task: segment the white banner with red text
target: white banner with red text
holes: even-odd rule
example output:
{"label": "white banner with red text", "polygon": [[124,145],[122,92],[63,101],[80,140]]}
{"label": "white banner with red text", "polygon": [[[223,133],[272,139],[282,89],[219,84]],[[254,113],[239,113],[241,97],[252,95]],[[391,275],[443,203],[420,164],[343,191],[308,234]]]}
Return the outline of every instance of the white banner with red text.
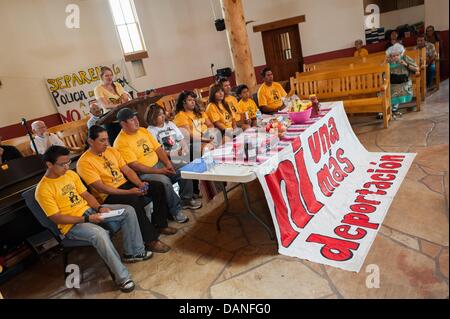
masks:
{"label": "white banner with red text", "polygon": [[351,127],[344,109],[342,102],[337,102],[327,115],[306,130],[286,148],[259,166],[256,172],[264,191],[271,213],[279,245],[279,253],[351,271],[359,272],[392,202],[414,159],[415,154],[397,153],[380,153],[368,152],[359,141]]}

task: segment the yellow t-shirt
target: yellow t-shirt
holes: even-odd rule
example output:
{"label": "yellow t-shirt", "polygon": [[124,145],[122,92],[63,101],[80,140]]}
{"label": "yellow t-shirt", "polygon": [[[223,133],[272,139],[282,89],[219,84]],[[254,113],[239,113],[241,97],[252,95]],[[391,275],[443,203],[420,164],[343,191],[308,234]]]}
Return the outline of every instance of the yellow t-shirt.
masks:
{"label": "yellow t-shirt", "polygon": [[255,119],[256,117],[257,109],[258,111],[257,106],[253,99],[249,98],[246,102],[242,99],[239,101],[238,106],[242,113],[248,112],[248,115],[249,119]]}
{"label": "yellow t-shirt", "polygon": [[362,48],[358,51],[359,50],[355,50],[354,55],[354,57],[367,57],[369,54],[367,50],[368,49]]}
{"label": "yellow t-shirt", "polygon": [[240,114],[238,113],[244,113],[239,109],[238,102],[238,101],[235,96],[229,95],[225,98],[225,102],[227,103],[231,110],[233,114],[233,116],[236,122],[239,122],[241,118]]}
{"label": "yellow t-shirt", "polygon": [[118,135],[114,143],[114,147],[118,150],[127,164],[138,161],[137,162],[149,167],[153,167],[159,160],[156,151],[161,146],[158,142],[150,133],[146,128],[140,128],[135,134],[131,135],[127,134],[122,130]]}
{"label": "yellow t-shirt", "polygon": [[[58,213],[69,216],[80,217],[89,209],[88,203],[79,195],[87,191],[80,178],[75,172],[69,170],[61,177],[54,179],[49,178],[44,176],[37,186],[35,196],[37,201],[47,216],[51,216]],[[73,224],[58,224],[58,227],[62,234],[67,234],[73,226]]]}
{"label": "yellow t-shirt", "polygon": [[260,106],[266,106],[272,111],[277,111],[283,104],[282,97],[285,97],[287,94],[282,86],[278,82],[273,82],[271,86],[267,86],[264,82],[260,87],[258,91],[258,101]]}
{"label": "yellow t-shirt", "polygon": [[116,90],[118,94],[113,93],[104,88],[102,84],[97,85],[94,90],[95,98],[98,100],[102,97],[109,101],[110,103],[115,104],[120,104],[120,98],[123,94],[127,94],[126,93],[124,89],[120,83],[114,82],[112,83],[116,86]]}
{"label": "yellow t-shirt", "polygon": [[[89,151],[86,151],[80,158],[77,163],[77,171],[78,173],[88,185],[100,180],[106,185],[114,188],[118,188],[127,182],[121,170],[126,164],[119,151],[109,146],[104,153],[100,155],[96,155]],[[102,203],[108,195],[98,192],[94,189],[92,189],[93,195]]]}
{"label": "yellow t-shirt", "polygon": [[208,128],[206,124],[206,120],[208,119],[208,115],[206,113],[202,113],[202,117],[198,118],[194,113],[193,111],[181,111],[176,114],[174,119],[173,121],[178,127],[189,126],[193,133],[195,131],[202,133],[202,134],[206,132]]}
{"label": "yellow t-shirt", "polygon": [[222,103],[221,104],[220,102],[218,107],[215,103],[209,103],[206,110],[206,113],[210,119],[213,123],[218,122],[220,122],[225,125],[226,128],[232,128],[232,118],[233,114],[230,114],[225,108]]}

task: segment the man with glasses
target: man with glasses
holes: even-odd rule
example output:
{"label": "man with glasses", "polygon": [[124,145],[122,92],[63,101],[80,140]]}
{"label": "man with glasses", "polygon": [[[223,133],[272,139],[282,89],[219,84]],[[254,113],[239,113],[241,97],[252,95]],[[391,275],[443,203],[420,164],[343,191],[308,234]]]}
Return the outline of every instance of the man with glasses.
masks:
{"label": "man with glasses", "polygon": [[87,127],[88,129],[94,125],[96,124],[96,123],[100,118],[103,114],[103,110],[101,107],[100,108],[96,102],[94,102],[89,105],[89,107],[91,116],[87,122]]}
{"label": "man with glasses", "polygon": [[[167,222],[168,212],[167,202],[163,184],[155,181],[147,182],[143,182],[128,165],[117,150],[109,146],[109,138],[106,129],[97,125],[93,125],[89,130],[88,140],[89,148],[80,158],[77,163],[77,171],[81,177],[92,190],[94,195],[97,197],[100,203],[111,204],[124,204],[132,206],[135,209],[146,249],[158,253],[164,253],[170,250],[169,246],[159,240],[159,234],[170,235],[174,235],[177,231],[175,228],[169,227]],[[145,208],[151,201],[153,204],[153,210],[150,221],[147,215]]]}
{"label": "man with glasses", "polygon": [[[35,135],[34,140],[39,154],[44,154],[47,149],[51,146],[56,145],[65,147],[64,142],[55,134],[50,134],[46,125],[43,121],[37,120],[39,121],[35,121],[31,124],[32,130]],[[32,143],[31,141],[29,146],[34,150]]]}
{"label": "man with glasses", "polygon": [[[66,148],[59,146],[51,146],[44,154],[43,159],[47,166],[46,173],[37,186],[35,195],[36,199],[47,216],[56,224],[63,235],[72,240],[82,240],[90,242],[96,249],[100,256],[114,275],[116,283],[123,292],[131,292],[135,286],[127,269],[122,263],[119,255],[111,241],[108,231],[99,225],[103,225],[110,229],[123,228],[123,262],[134,262],[147,260],[152,257],[152,252],[146,251],[134,208],[126,205],[100,205],[96,199],[89,193],[78,175],[69,169],[71,161],[69,157],[70,151]],[[105,219],[102,214],[117,209],[124,209],[123,214]]]}

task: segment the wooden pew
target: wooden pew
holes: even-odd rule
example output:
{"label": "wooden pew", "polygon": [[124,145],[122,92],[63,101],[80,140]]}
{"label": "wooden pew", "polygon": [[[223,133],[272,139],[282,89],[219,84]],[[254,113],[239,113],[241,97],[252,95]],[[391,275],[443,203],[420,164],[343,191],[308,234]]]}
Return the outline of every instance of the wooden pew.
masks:
{"label": "wooden pew", "polygon": [[87,134],[88,136],[87,121],[89,120],[89,116],[77,121],[68,122],[52,127],[48,129],[49,133],[53,133],[57,135],[64,143],[69,150],[73,153],[80,153],[83,151],[86,144]]}
{"label": "wooden pew", "polygon": [[166,95],[159,100],[160,103],[157,103],[163,105],[163,106],[169,117],[169,120],[172,120],[174,116],[176,107],[176,105],[179,94],[172,94],[170,95]]}
{"label": "wooden pew", "polygon": [[[385,62],[386,55],[384,51],[383,51],[370,54],[366,57],[361,58],[350,57],[327,60],[319,62],[308,64],[304,64],[304,72],[314,71],[321,70],[327,70],[331,68],[345,65],[348,66],[356,65],[364,63],[375,64],[381,64]],[[426,52],[425,48],[420,50],[416,50],[414,47],[406,48],[405,54],[414,59],[416,63],[420,69],[420,82],[421,98],[423,102],[425,100],[426,92]]]}
{"label": "wooden pew", "polygon": [[290,82],[296,87],[297,95],[302,99],[308,99],[311,94],[315,94],[322,101],[343,100],[346,112],[350,114],[363,113],[382,113],[384,125],[386,129],[392,116],[390,98],[389,66],[385,64],[383,65],[374,65],[352,69],[344,69],[298,73],[295,81]]}

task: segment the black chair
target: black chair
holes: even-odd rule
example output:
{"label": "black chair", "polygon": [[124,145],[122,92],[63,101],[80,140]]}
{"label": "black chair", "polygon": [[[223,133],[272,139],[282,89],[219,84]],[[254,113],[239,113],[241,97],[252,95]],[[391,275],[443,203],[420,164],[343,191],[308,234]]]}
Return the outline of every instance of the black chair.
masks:
{"label": "black chair", "polygon": [[[26,204],[32,213],[33,215],[42,226],[50,231],[53,236],[57,239],[62,249],[63,255],[63,270],[66,279],[67,277],[66,269],[69,263],[68,258],[69,254],[76,248],[89,247],[94,247],[87,241],[77,240],[73,240],[66,237],[60,232],[55,223],[50,220],[44,212],[35,198],[35,191],[36,187],[32,187],[32,188],[22,193],[22,196],[25,200]],[[105,265],[114,281],[114,275],[106,264]]]}

